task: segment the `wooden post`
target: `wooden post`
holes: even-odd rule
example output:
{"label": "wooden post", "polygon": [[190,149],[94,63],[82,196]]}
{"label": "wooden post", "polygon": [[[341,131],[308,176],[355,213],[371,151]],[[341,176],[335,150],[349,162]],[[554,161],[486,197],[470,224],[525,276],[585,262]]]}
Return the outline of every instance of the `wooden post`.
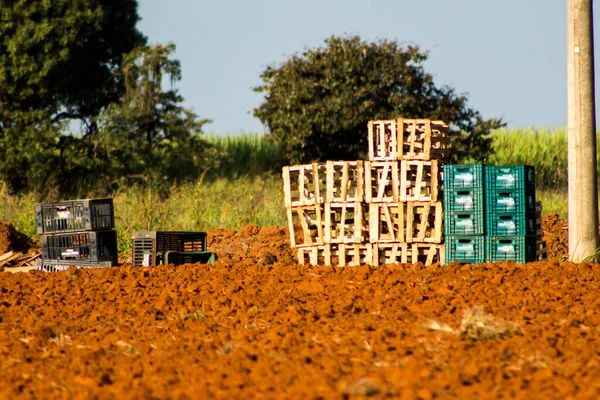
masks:
{"label": "wooden post", "polygon": [[594,71],[593,36],[593,0],[567,0],[568,7],[567,38],[568,110],[568,209],[569,231],[569,257],[571,261],[579,262],[595,254],[598,247],[598,199],[595,116]]}

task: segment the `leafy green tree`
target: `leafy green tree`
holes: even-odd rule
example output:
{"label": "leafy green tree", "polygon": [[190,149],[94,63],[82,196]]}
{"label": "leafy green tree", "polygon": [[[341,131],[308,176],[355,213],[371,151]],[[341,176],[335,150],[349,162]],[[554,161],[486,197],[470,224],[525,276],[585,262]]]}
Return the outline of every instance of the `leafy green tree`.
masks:
{"label": "leafy green tree", "polygon": [[[120,103],[115,103],[108,107],[99,120],[99,146],[95,146],[99,158],[104,158],[107,174],[113,178],[150,180],[161,185],[170,184],[173,180],[180,181],[197,178],[203,172],[218,165],[220,154],[200,137],[204,125],[211,121],[199,118],[196,114],[182,106],[183,98],[174,87],[175,83],[181,79],[181,67],[179,61],[172,58],[175,48],[174,44],[146,46],[135,49],[125,57],[121,71],[125,83],[126,91]],[[172,87],[167,90],[163,89],[163,81],[169,81]]]}
{"label": "leafy green tree", "polygon": [[136,0],[14,0],[0,2],[0,151],[11,156],[0,158],[0,177],[12,191],[30,190],[47,191],[48,182],[65,182],[76,177],[67,175],[76,172],[68,166],[72,155],[83,155],[79,139],[65,135],[69,121],[78,120],[83,124],[83,135],[93,135],[97,128],[95,118],[105,107],[121,98],[125,90],[122,77],[117,74],[123,55],[146,42],[146,38],[135,28],[139,19]]}
{"label": "leafy green tree", "polygon": [[374,119],[390,119],[399,117],[440,119],[450,123],[454,162],[467,156],[477,160],[484,160],[491,146],[490,131],[504,125],[501,119],[484,119],[478,112],[467,106],[467,98],[456,94],[452,88],[435,86],[432,76],[424,71],[423,65],[428,55],[416,46],[401,48],[397,42],[382,40],[375,43],[364,42],[358,37],[332,37],[326,40],[324,47],[306,50],[300,55],[294,55],[281,65],[268,67],[261,75],[263,84],[255,88],[256,92],[265,94],[265,100],[253,113],[268,127],[272,140],[279,144],[290,162],[301,163],[334,159],[363,159],[367,148],[367,122]]}

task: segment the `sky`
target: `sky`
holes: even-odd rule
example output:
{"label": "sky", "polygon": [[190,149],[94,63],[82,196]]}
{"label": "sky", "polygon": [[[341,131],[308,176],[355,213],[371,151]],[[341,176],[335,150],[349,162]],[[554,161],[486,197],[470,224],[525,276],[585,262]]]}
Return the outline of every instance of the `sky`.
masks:
{"label": "sky", "polygon": [[[502,117],[510,128],[532,127],[552,129],[566,125],[567,113],[566,48],[567,0],[236,0],[139,0],[139,14],[142,19],[138,26],[152,44],[172,42],[176,45],[175,57],[181,61],[183,78],[177,85],[186,107],[192,108],[199,117],[214,120],[204,127],[205,132],[220,135],[236,135],[244,133],[266,133],[266,127],[251,114],[263,101],[263,96],[251,89],[261,84],[260,74],[270,65],[280,65],[291,56],[309,48],[324,47],[324,40],[333,35],[359,35],[364,41],[395,40],[404,45],[415,44],[429,52],[429,59],[424,65],[425,71],[433,75],[436,86],[449,86],[469,98],[468,105],[481,113],[484,118]],[[600,56],[597,39],[595,45],[596,58]],[[595,15],[595,29],[599,22]]]}

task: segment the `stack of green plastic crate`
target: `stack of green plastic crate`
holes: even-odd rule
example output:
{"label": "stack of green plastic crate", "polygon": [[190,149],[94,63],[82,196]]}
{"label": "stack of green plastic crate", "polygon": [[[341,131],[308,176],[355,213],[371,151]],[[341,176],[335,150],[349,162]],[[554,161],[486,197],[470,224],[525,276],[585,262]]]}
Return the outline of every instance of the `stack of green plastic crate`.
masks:
{"label": "stack of green plastic crate", "polygon": [[486,166],[482,164],[466,164],[464,165],[445,165],[443,171],[444,199],[444,228],[446,255],[446,262],[475,263],[490,261],[511,261],[523,263],[536,260],[537,242],[539,228],[536,219],[535,177],[534,168],[526,165],[504,166]]}
{"label": "stack of green plastic crate", "polygon": [[501,261],[508,260],[523,263],[536,260],[536,242],[537,238],[535,184],[534,166],[517,165],[515,166],[485,166],[486,201],[486,228],[487,232],[486,245],[487,261]]}
{"label": "stack of green plastic crate", "polygon": [[486,231],[485,222],[485,195],[484,166],[480,164],[467,164],[463,165],[447,165],[443,167],[444,202],[443,200],[444,213],[445,259],[446,263],[454,262],[469,263],[478,263],[486,261],[485,235]]}

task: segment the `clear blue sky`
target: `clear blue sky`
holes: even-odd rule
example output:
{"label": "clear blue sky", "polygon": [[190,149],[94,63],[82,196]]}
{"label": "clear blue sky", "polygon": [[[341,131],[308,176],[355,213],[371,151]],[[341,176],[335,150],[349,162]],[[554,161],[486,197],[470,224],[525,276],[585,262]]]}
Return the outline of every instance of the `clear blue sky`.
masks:
{"label": "clear blue sky", "polygon": [[[215,120],[204,129],[209,133],[226,134],[265,132],[266,128],[252,116],[252,109],[261,104],[262,96],[251,89],[261,83],[259,76],[266,66],[283,62],[291,55],[304,49],[321,47],[325,39],[332,35],[359,35],[364,40],[395,39],[404,44],[416,44],[431,52],[425,69],[434,76],[436,85],[448,85],[468,95],[470,106],[481,112],[484,117],[503,117],[510,127],[530,126],[552,128],[566,124],[566,0],[305,0],[301,1],[279,0],[140,0],[139,13],[142,19],[139,27],[152,43],[174,42],[178,48],[175,57],[182,61],[183,79],[177,86],[185,99],[185,105],[192,108],[200,117]],[[597,37],[595,53],[600,58]]]}

